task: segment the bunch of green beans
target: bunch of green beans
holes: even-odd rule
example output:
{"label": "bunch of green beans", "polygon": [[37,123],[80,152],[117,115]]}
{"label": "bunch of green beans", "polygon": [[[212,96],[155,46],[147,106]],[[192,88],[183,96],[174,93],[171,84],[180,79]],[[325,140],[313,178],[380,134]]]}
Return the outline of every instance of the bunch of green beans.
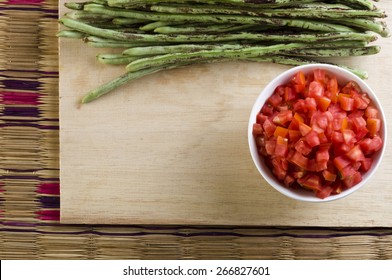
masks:
{"label": "bunch of green beans", "polygon": [[[340,0],[320,2],[316,0],[183,0],[93,0],[84,3],[69,2],[65,4],[69,11],[60,18],[60,23],[67,28],[60,31],[57,36],[82,40],[92,47],[120,49],[122,53],[106,53],[97,55],[97,59],[100,63],[116,65],[125,65],[125,73],[117,78],[92,90],[82,99],[82,103],[88,103],[132,80],[166,69],[182,67],[196,63],[204,63],[239,60],[261,62],[271,62],[294,66],[318,62],[321,57],[359,56],[377,54],[381,47],[371,44],[380,36],[389,38],[390,34],[384,20],[387,14],[377,8],[371,0]],[[366,78],[367,72],[339,65],[353,72],[362,78]]]}

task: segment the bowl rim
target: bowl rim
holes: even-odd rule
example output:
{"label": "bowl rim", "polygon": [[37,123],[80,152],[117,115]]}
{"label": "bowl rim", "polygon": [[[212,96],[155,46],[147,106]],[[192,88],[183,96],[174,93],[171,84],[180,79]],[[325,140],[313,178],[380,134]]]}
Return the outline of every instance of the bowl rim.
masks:
{"label": "bowl rim", "polygon": [[[377,96],[366,82],[351,72],[341,67],[335,65],[319,63],[314,63],[293,67],[281,73],[269,82],[258,95],[252,107],[248,124],[248,144],[250,153],[255,166],[267,183],[280,193],[288,197],[298,201],[309,202],[325,202],[334,201],[346,197],[363,187],[374,174],[381,163],[385,152],[387,140],[387,127],[385,113]],[[339,194],[329,196],[323,199],[319,198],[309,191],[299,191],[291,190],[285,186],[274,177],[269,169],[265,165],[262,159],[257,152],[256,146],[252,131],[256,118],[257,113],[260,111],[266,100],[273,92],[278,85],[284,84],[299,71],[303,71],[305,74],[316,69],[322,69],[335,75],[351,77],[349,79],[338,77],[338,81],[354,81],[358,83],[362,91],[366,92],[372,101],[373,105],[378,109],[382,121],[381,128],[381,136],[383,140],[383,147],[376,153],[377,161],[373,163],[371,169],[365,173],[361,182],[349,189]],[[301,193],[311,194],[311,196],[306,195],[301,195]]]}

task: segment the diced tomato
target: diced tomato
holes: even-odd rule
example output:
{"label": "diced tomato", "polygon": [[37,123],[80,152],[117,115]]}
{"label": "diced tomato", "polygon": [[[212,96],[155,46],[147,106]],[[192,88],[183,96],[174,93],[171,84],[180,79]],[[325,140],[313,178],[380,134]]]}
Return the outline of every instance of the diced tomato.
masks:
{"label": "diced tomato", "polygon": [[291,121],[293,117],[292,111],[291,110],[287,110],[279,113],[273,118],[273,121],[275,124],[284,126],[286,123]]}
{"label": "diced tomato", "polygon": [[340,132],[336,132],[336,131],[332,133],[332,139],[331,137],[332,143],[336,144],[340,144],[344,142],[343,134]]}
{"label": "diced tomato", "polygon": [[377,118],[368,118],[366,122],[366,128],[368,129],[369,133],[370,136],[373,137],[380,131],[381,125],[381,120]]}
{"label": "diced tomato", "polygon": [[327,181],[334,182],[336,180],[337,176],[337,175],[333,173],[328,170],[323,170],[322,174],[325,180]]}
{"label": "diced tomato", "polygon": [[378,118],[378,111],[375,107],[371,106],[368,106],[365,111],[365,116],[368,118]]}
{"label": "diced tomato", "polygon": [[331,99],[327,97],[319,97],[317,103],[318,103],[318,107],[319,107],[321,111],[327,111],[328,108],[331,103]]}
{"label": "diced tomato", "polygon": [[352,81],[349,82],[343,87],[341,91],[346,94],[350,94],[350,95],[354,92],[358,93],[362,91],[361,90],[359,86],[356,82]]}
{"label": "diced tomato", "polygon": [[305,100],[305,112],[312,113],[316,111],[317,111],[317,103],[315,98],[311,97],[307,97]]}
{"label": "diced tomato", "polygon": [[327,92],[329,93],[328,96],[331,100],[335,100],[334,103],[336,102],[338,91],[339,93],[339,88],[338,83],[336,77],[332,77],[328,80],[327,87]]}
{"label": "diced tomato", "polygon": [[355,173],[350,176],[347,177],[343,179],[343,181],[344,185],[348,188],[351,188],[357,184],[362,181],[362,176],[360,172],[356,171]]}
{"label": "diced tomato", "polygon": [[280,136],[278,136],[276,142],[275,150],[275,154],[276,156],[285,157],[288,151],[288,139]]}
{"label": "diced tomato", "polygon": [[354,99],[349,97],[343,96],[341,93],[340,102],[341,108],[346,111],[352,111],[354,108]]}
{"label": "diced tomato", "polygon": [[267,154],[273,156],[275,152],[276,142],[275,140],[268,140],[266,141],[265,142],[265,146],[266,152]]}
{"label": "diced tomato", "polygon": [[302,138],[295,143],[294,147],[296,151],[301,153],[306,156],[307,155],[312,151],[312,149]]}
{"label": "diced tomato", "polygon": [[351,161],[347,159],[346,159],[342,156],[338,156],[340,157],[335,157],[333,161],[333,162],[335,166],[340,172],[347,166],[351,164]]}
{"label": "diced tomato", "polygon": [[308,158],[302,155],[300,152],[296,151],[288,160],[292,163],[303,169],[307,169],[308,165]]}
{"label": "diced tomato", "polygon": [[288,129],[280,126],[277,126],[274,132],[274,136],[278,137],[279,136],[283,137],[283,138],[287,137],[288,133]]}
{"label": "diced tomato", "polygon": [[268,99],[269,104],[273,106],[274,107],[276,107],[281,104],[282,100],[283,100],[281,96],[279,94],[275,93]]}
{"label": "diced tomato", "polygon": [[302,135],[301,134],[298,130],[294,130],[288,129],[288,136],[291,143],[295,143],[300,139]]}
{"label": "diced tomato", "polygon": [[264,104],[261,110],[261,113],[266,116],[268,116],[272,115],[274,111],[273,107],[269,104]]}
{"label": "diced tomato", "polygon": [[[284,99],[287,103],[287,101],[291,101],[296,99],[296,95],[294,89],[292,87],[286,86],[288,87],[285,87]],[[295,90],[298,92],[296,88]]]}
{"label": "diced tomato", "polygon": [[354,108],[359,109],[365,109],[367,108],[370,101],[369,99],[366,99],[362,96],[358,94],[356,94],[353,96],[354,102]]}
{"label": "diced tomato", "polygon": [[355,145],[351,150],[346,153],[346,157],[351,160],[355,162],[361,161],[365,159],[365,157],[359,145]]}
{"label": "diced tomato", "polygon": [[268,119],[263,123],[263,128],[267,136],[270,137],[274,134],[276,127],[276,126],[273,122]]}
{"label": "diced tomato", "polygon": [[287,172],[287,168],[284,167],[283,161],[278,159],[279,158],[273,158],[271,161],[271,162],[273,166],[273,172],[277,177],[280,180],[284,180],[284,179],[286,176]]}
{"label": "diced tomato", "polygon": [[343,139],[346,144],[350,146],[354,144],[356,141],[356,139],[354,131],[353,131],[349,129],[345,129],[342,131],[343,137]]}
{"label": "diced tomato", "polygon": [[257,123],[256,123],[254,124],[253,125],[253,134],[254,136],[261,135],[263,133],[263,129],[261,124]]}
{"label": "diced tomato", "polygon": [[293,76],[292,83],[294,88],[297,93],[303,93],[306,87],[306,79],[304,74],[302,71],[298,71],[294,77]]}
{"label": "diced tomato", "polygon": [[325,70],[320,69],[316,69],[315,71],[314,69],[314,80],[322,84],[323,85],[325,84],[326,80],[326,74]]}
{"label": "diced tomato", "polygon": [[290,175],[286,175],[286,177],[284,179],[284,183],[286,187],[288,187],[292,185],[295,181],[295,178]]}
{"label": "diced tomato", "polygon": [[321,149],[321,150],[319,149],[316,153],[316,161],[319,162],[325,162],[323,161],[327,162],[328,161],[330,157],[328,149]]}
{"label": "diced tomato", "polygon": [[265,162],[276,178],[286,186],[292,188],[303,188],[313,191],[317,197],[323,199],[329,196],[338,194],[360,182],[363,174],[371,169],[374,153],[382,149],[383,145],[380,114],[365,92],[363,92],[355,82],[349,82],[340,86],[335,76],[331,75],[320,69],[306,76],[301,72],[296,73],[289,83],[278,86],[257,115],[252,131],[259,154],[265,158]]}
{"label": "diced tomato", "polygon": [[312,190],[317,191],[321,190],[321,181],[319,176],[315,175],[308,175],[308,176],[298,179],[297,182],[302,186],[308,189]]}
{"label": "diced tomato", "polygon": [[305,135],[305,139],[309,146],[313,148],[314,147],[320,145],[320,140],[318,134],[318,133],[313,130],[312,131]]}
{"label": "diced tomato", "polygon": [[312,81],[309,85],[308,96],[314,98],[320,98],[324,96],[324,86],[319,82],[315,80],[316,81]]}
{"label": "diced tomato", "polygon": [[371,165],[372,167],[373,159],[371,158],[366,158],[362,160],[361,163],[361,169],[365,172],[367,172],[369,169],[370,171]]}
{"label": "diced tomato", "polygon": [[312,130],[312,128],[304,123],[300,123],[299,126],[299,130],[302,136],[304,136],[311,132]]}
{"label": "diced tomato", "polygon": [[260,124],[262,125],[267,118],[268,120],[268,116],[265,115],[260,113],[261,114],[257,114],[256,119],[256,123]]}
{"label": "diced tomato", "polygon": [[353,117],[352,120],[353,127],[356,134],[356,138],[359,139],[361,139],[367,135],[368,131],[368,130],[365,119],[362,118],[364,117]]}
{"label": "diced tomato", "polygon": [[367,155],[374,153],[378,151],[382,148],[383,142],[381,138],[377,135],[372,138],[367,138],[363,139],[360,143],[360,146],[364,154]]}
{"label": "diced tomato", "polygon": [[334,188],[330,186],[326,186],[324,187],[320,190],[316,192],[316,196],[319,198],[323,199],[329,196],[330,196],[334,189],[332,189]]}

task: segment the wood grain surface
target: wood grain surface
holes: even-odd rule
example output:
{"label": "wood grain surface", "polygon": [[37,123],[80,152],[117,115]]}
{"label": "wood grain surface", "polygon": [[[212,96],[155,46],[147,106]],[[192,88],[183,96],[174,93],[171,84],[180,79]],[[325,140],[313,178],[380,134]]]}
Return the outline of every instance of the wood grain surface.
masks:
{"label": "wood grain surface", "polygon": [[[196,65],[187,68],[166,71],[146,77],[131,83],[91,104],[79,106],[78,102],[87,91],[123,72],[123,67],[99,65],[94,56],[103,50],[89,48],[81,42],[67,39],[60,39],[60,113],[61,223],[119,224],[177,224],[202,225],[335,226],[392,226],[392,152],[389,142],[382,165],[371,180],[359,191],[339,201],[318,204],[298,202],[284,197],[267,184],[258,173],[251,160],[247,142],[247,124],[251,108],[258,94],[269,81],[288,67],[265,63],[224,63]],[[391,39],[380,39],[376,43],[382,46],[382,52],[375,56],[343,59],[335,61],[367,70],[369,74],[368,84],[373,88],[384,107],[388,120],[392,118],[391,85]],[[383,1],[376,4],[392,17],[392,3]],[[63,0],[60,0],[60,14],[64,13]],[[387,23],[392,27],[390,18]]]}

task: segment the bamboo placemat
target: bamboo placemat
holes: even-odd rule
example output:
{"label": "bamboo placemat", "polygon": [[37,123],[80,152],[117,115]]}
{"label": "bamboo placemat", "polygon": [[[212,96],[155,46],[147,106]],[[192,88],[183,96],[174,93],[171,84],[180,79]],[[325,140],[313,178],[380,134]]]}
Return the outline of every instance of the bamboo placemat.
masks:
{"label": "bamboo placemat", "polygon": [[72,225],[59,225],[59,198],[58,79],[57,39],[55,35],[57,28],[57,0],[1,0],[0,5],[0,259],[7,259],[392,259],[392,228],[300,228],[218,227],[160,226],[152,227],[137,225],[128,226]]}

